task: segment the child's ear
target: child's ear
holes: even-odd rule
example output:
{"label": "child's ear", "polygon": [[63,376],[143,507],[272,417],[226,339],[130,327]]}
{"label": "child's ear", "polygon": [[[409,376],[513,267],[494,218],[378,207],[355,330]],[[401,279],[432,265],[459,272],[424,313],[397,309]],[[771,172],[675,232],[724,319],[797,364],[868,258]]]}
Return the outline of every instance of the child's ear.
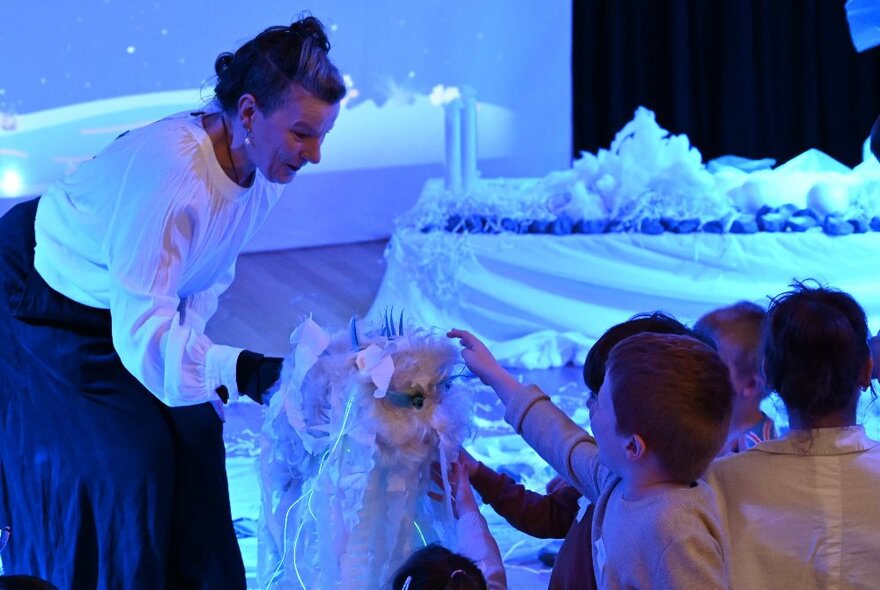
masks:
{"label": "child's ear", "polygon": [[866,360],[860,373],[859,380],[860,387],[862,391],[866,390],[870,387],[872,378],[875,373],[874,361],[871,355],[869,355]]}
{"label": "child's ear", "polygon": [[626,441],[625,448],[625,455],[628,460],[633,461],[637,461],[643,458],[647,451],[647,447],[643,438],[639,434],[634,434]]}
{"label": "child's ear", "polygon": [[880,332],[877,335],[869,339],[869,345],[871,353],[871,360],[873,367],[871,373],[871,377],[874,379],[880,379]]}
{"label": "child's ear", "polygon": [[748,399],[761,398],[762,396],[764,386],[764,382],[762,378],[756,374],[752,374],[746,381],[741,392],[736,393],[741,393],[742,397]]}

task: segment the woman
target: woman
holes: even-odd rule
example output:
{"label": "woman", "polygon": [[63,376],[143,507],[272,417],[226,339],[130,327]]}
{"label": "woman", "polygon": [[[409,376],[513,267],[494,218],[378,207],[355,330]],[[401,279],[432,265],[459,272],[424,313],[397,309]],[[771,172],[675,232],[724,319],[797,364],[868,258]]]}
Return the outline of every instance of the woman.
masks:
{"label": "woman", "polygon": [[207,111],[175,115],[124,135],[38,199],[17,206],[0,220],[0,347],[0,429],[0,524],[12,525],[12,538],[3,562],[7,573],[39,575],[64,588],[246,588],[244,568],[232,526],[222,438],[222,402],[246,395],[258,401],[278,375],[281,360],[211,342],[203,328],[217,307],[217,298],[232,281],[237,254],[268,216],[283,188],[303,165],[320,162],[322,140],[334,124],[346,87],[327,55],[329,45],[321,22],[308,16],[287,27],[272,27],[216,61],[215,101]]}
{"label": "woman", "polygon": [[867,437],[864,428],[856,423],[856,409],[861,392],[871,387],[871,362],[865,312],[847,293],[800,285],[772,302],[763,327],[763,367],[767,385],[780,394],[789,414],[791,431],[778,440],[766,441],[737,455],[714,462],[707,477],[717,496],[731,546],[731,587],[736,588],[875,588],[880,575],[880,517],[875,496],[880,485],[880,443]]}

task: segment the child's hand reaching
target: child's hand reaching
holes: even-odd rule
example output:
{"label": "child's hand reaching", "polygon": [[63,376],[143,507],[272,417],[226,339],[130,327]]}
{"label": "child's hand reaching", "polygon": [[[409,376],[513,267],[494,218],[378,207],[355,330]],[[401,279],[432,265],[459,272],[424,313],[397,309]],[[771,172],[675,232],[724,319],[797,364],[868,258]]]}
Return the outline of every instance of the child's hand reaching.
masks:
{"label": "child's hand reaching", "polygon": [[[449,466],[447,473],[451,491],[451,504],[455,518],[460,518],[461,514],[474,511],[480,511],[470,484],[468,467],[458,461],[454,461]],[[428,491],[428,497],[437,502],[443,502],[444,497],[442,476],[439,463],[433,463],[431,475],[433,483],[437,486],[437,491]],[[471,457],[470,459],[476,468],[476,461]]]}
{"label": "child's hand reaching", "polygon": [[493,387],[502,376],[507,374],[486,346],[475,336],[468,331],[457,329],[452,329],[446,335],[451,338],[459,338],[463,349],[461,353],[467,367],[472,372],[485,384]]}
{"label": "child's hand reaching", "polygon": [[468,477],[471,477],[475,475],[479,466],[479,462],[463,447],[459,447],[459,453],[457,461],[463,466]]}
{"label": "child's hand reaching", "polygon": [[491,387],[498,395],[502,402],[506,404],[512,395],[517,391],[520,386],[519,382],[501,366],[485,345],[475,336],[468,331],[457,329],[452,329],[446,335],[451,338],[459,338],[463,349],[461,353],[467,367],[485,384]]}
{"label": "child's hand reaching", "polygon": [[456,518],[460,518],[462,514],[470,512],[478,512],[479,508],[473,493],[468,474],[466,468],[458,462],[451,463],[450,481],[453,498],[453,506]]}

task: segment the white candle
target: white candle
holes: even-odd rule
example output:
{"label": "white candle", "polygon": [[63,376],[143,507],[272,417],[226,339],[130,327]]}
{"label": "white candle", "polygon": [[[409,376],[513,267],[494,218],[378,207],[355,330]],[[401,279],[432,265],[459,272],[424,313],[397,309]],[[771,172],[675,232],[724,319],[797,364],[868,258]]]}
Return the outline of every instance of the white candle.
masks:
{"label": "white candle", "polygon": [[472,191],[478,175],[477,164],[477,132],[475,91],[472,87],[462,86],[461,91],[463,103],[462,128],[462,168],[463,188],[466,193]]}
{"label": "white candle", "polygon": [[446,173],[445,184],[446,190],[456,193],[461,192],[462,185],[461,136],[461,121],[462,101],[457,98],[445,104],[445,137],[446,159]]}

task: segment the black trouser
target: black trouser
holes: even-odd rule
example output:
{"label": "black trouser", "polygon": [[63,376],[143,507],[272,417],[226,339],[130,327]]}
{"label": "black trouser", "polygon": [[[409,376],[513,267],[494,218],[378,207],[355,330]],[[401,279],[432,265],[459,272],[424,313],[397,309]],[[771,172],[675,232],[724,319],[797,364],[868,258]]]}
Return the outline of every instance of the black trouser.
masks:
{"label": "black trouser", "polygon": [[154,589],[245,588],[244,568],[232,525],[221,422],[211,404],[170,409],[157,400],[123,366],[111,343],[110,311],[80,305],[50,288],[33,268],[34,224],[36,200],[15,206],[0,221],[0,430],[0,524],[12,526],[12,537],[3,557],[6,574],[30,574],[46,578],[61,588]]}

